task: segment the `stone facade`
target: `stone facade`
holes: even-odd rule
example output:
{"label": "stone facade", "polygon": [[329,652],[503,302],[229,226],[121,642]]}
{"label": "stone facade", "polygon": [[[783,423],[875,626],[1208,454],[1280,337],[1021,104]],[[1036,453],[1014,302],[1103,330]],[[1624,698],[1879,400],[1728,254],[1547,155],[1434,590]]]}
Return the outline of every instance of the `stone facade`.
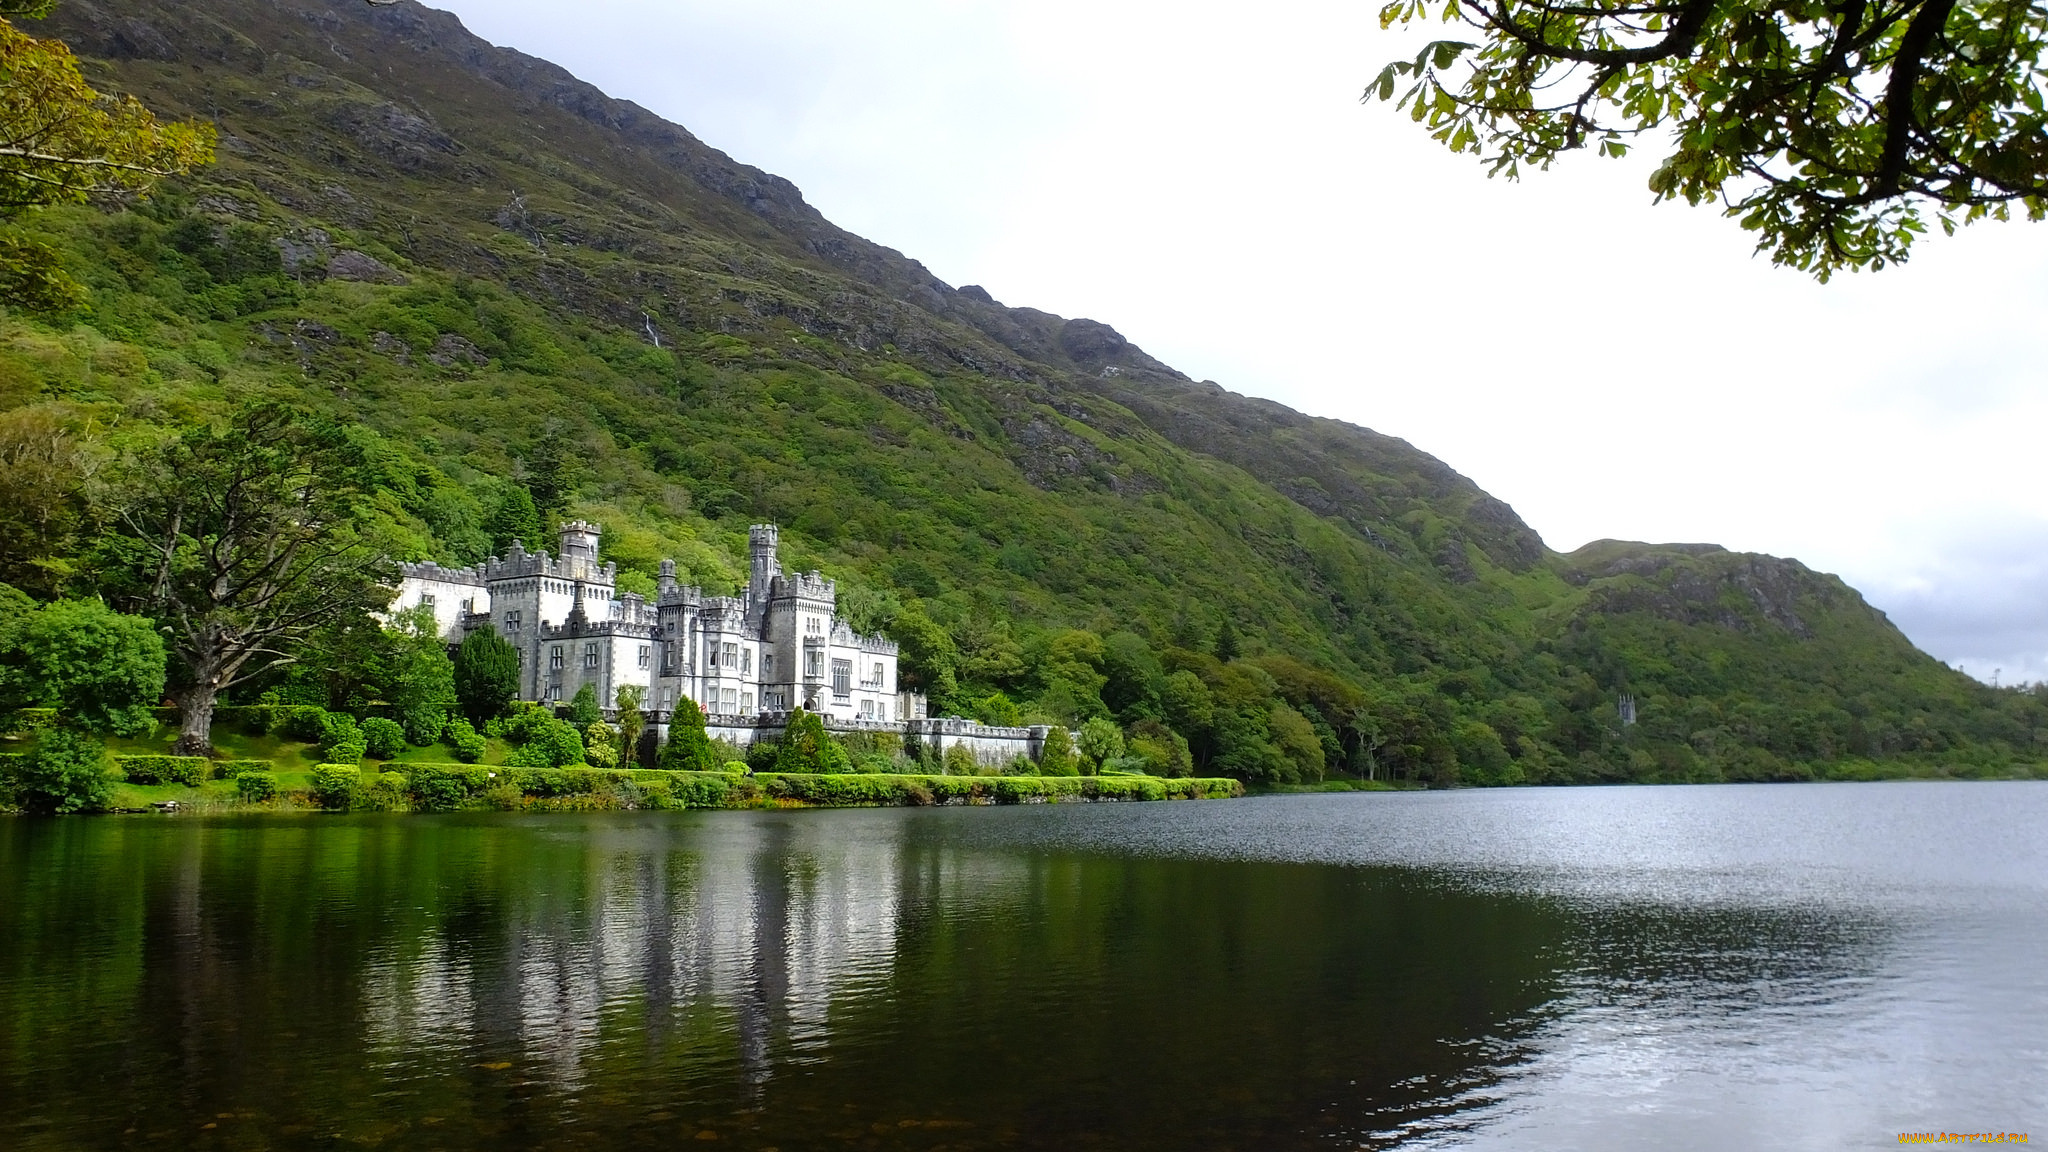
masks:
{"label": "stone facade", "polygon": [[801,707],[849,729],[871,725],[902,734],[926,719],[923,697],[899,690],[896,645],[882,637],[858,635],[836,612],[835,583],[816,572],[783,574],[777,559],[778,529],[771,524],[751,528],[749,582],[739,596],[712,596],[677,581],[673,561],[663,561],[655,600],[616,590],[616,564],[599,564],[599,526],[578,520],[562,525],[557,555],[526,551],[521,543],[477,568],[448,569],[432,563],[405,565],[393,611],[431,606],[443,638],[454,645],[467,631],[490,626],[519,650],[522,663],[520,699],[555,705],[566,704],[587,683],[608,710],[621,686],[637,685],[647,689],[645,706],[660,722],[684,696],[698,703],[716,726],[751,733]]}

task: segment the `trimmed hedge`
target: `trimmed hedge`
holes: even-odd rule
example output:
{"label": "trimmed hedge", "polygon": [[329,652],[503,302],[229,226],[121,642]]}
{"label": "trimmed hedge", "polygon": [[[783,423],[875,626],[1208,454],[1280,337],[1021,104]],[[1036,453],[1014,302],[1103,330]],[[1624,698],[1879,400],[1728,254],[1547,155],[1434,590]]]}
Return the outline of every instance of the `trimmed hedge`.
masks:
{"label": "trimmed hedge", "polygon": [[197,788],[213,774],[213,762],[203,757],[186,757],[163,755],[120,755],[113,758],[130,783],[141,785],[180,784]]}
{"label": "trimmed hedge", "polygon": [[956,803],[1032,803],[1068,800],[1109,801],[1227,798],[1242,795],[1242,787],[1236,780],[1189,778],[1171,779],[1137,775],[1079,777],[798,774],[764,774],[756,777],[766,797],[823,805],[910,805]]}
{"label": "trimmed hedge", "polygon": [[237,792],[241,800],[252,803],[268,801],[279,794],[275,778],[270,772],[248,771],[240,774],[235,779]]}
{"label": "trimmed hedge", "polygon": [[212,775],[218,779],[234,779],[245,772],[269,772],[274,770],[274,763],[268,760],[253,759],[214,761]]}
{"label": "trimmed hedge", "polygon": [[315,804],[324,809],[334,811],[347,811],[354,806],[361,787],[361,770],[355,765],[326,763],[317,765],[310,772],[310,794]]}

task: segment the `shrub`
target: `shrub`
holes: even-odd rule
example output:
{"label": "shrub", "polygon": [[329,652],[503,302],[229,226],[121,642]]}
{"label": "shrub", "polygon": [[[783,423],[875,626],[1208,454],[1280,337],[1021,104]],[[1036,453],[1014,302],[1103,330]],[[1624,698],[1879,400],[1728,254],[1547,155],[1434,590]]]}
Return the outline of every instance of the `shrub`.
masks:
{"label": "shrub", "polygon": [[357,806],[378,810],[394,810],[403,806],[409,794],[410,782],[408,776],[399,772],[388,771],[377,773],[366,779]]}
{"label": "shrub", "polygon": [[618,762],[617,734],[610,726],[600,719],[591,722],[584,727],[583,734],[586,761],[594,768],[613,768]]}
{"label": "shrub", "polygon": [[345,811],[354,807],[361,784],[361,774],[359,768],[352,764],[327,763],[315,766],[311,774],[311,794],[316,804],[323,809]]}
{"label": "shrub", "polygon": [[524,807],[525,797],[521,790],[513,784],[507,782],[495,784],[481,793],[479,798],[486,807],[501,811],[514,811]]}
{"label": "shrub", "polygon": [[355,741],[348,743],[323,748],[323,754],[330,762],[358,764],[367,754],[366,744],[358,737]]}
{"label": "shrub", "polygon": [[116,763],[130,783],[142,785],[170,784],[175,783],[197,788],[211,775],[213,764],[202,757],[177,757],[165,755],[136,755],[115,757]]}
{"label": "shrub", "polygon": [[508,765],[523,767],[560,767],[584,762],[585,754],[582,739],[573,726],[542,714],[542,723],[528,726],[528,736],[507,759]]}
{"label": "shrub", "polygon": [[979,763],[972,750],[964,744],[956,743],[946,749],[942,757],[944,774],[958,776],[971,776],[977,774]]}
{"label": "shrub", "polygon": [[549,726],[558,722],[550,712],[534,704],[516,705],[513,712],[504,722],[502,734],[505,739],[515,744],[523,744],[548,731]]}
{"label": "shrub", "polygon": [[278,794],[275,778],[271,773],[251,771],[240,773],[236,778],[236,789],[239,796],[244,802],[256,803],[271,800]]}
{"label": "shrub", "polygon": [[406,730],[398,723],[381,717],[373,717],[362,722],[360,727],[361,737],[369,757],[380,760],[392,759],[403,752],[407,744]]}
{"label": "shrub", "polygon": [[439,704],[425,703],[411,705],[401,710],[398,719],[405,741],[415,746],[426,746],[434,744],[449,722],[448,708]]}
{"label": "shrub", "polygon": [[243,759],[216,761],[212,767],[212,775],[218,779],[234,779],[244,772],[253,771],[271,771],[274,767],[273,762],[266,760]]}
{"label": "shrub", "polygon": [[466,799],[485,790],[489,785],[489,772],[483,769],[435,765],[414,765],[408,789],[414,808],[424,811],[444,811],[456,808]]}
{"label": "shrub", "polygon": [[[329,761],[343,762],[353,759],[360,759],[364,753],[360,749],[366,745],[362,730],[355,718],[345,713],[327,712],[322,715],[320,722],[321,731],[319,742]],[[337,756],[335,751],[347,746],[357,746],[358,750],[354,757]]]}
{"label": "shrub", "polygon": [[445,730],[446,738],[457,760],[466,763],[478,763],[487,751],[487,742],[466,719],[455,719],[448,723]]}
{"label": "shrub", "polygon": [[99,737],[59,727],[44,730],[34,754],[16,767],[12,783],[16,803],[29,812],[44,814],[61,814],[104,811],[111,803],[112,791],[105,745]]}
{"label": "shrub", "polygon": [[1039,772],[1045,776],[1068,777],[1079,775],[1079,769],[1068,730],[1063,725],[1054,724],[1048,731],[1044,741],[1039,760]]}
{"label": "shrub", "polygon": [[282,713],[282,719],[276,726],[281,727],[285,735],[295,740],[310,743],[324,743],[328,714],[325,709],[316,706],[299,705],[295,706],[279,706],[275,713]]}
{"label": "shrub", "polygon": [[744,776],[749,774],[752,770],[744,760],[732,760],[724,763],[722,767],[724,772],[729,775],[737,775]]}
{"label": "shrub", "polygon": [[793,711],[776,749],[773,771],[780,773],[826,773],[843,771],[849,764],[845,750],[825,732],[821,718],[799,707]]}

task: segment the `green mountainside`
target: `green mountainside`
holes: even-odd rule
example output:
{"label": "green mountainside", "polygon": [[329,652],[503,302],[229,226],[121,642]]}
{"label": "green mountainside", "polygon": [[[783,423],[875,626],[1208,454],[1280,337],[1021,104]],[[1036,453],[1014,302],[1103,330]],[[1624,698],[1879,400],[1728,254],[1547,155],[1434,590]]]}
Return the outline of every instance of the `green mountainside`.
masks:
{"label": "green mountainside", "polygon": [[[908,672],[944,710],[991,719],[1114,717],[1155,764],[1285,783],[1358,775],[1437,782],[1778,779],[1911,773],[2029,771],[2048,745],[2048,704],[2036,693],[1989,689],[1923,655],[1849,586],[1791,561],[1695,545],[1598,544],[1554,554],[1511,508],[1406,442],[1187,379],[1100,323],[1007,306],[827,222],[788,181],[735,162],[678,127],[529,56],[487,45],[441,11],[337,0],[68,0],[31,31],[69,41],[101,88],[135,94],[162,116],[213,120],[222,134],[218,165],[127,213],[45,210],[28,225],[62,243],[91,303],[71,317],[0,317],[0,440],[53,428],[88,455],[270,395],[347,416],[382,460],[381,508],[405,558],[467,563],[542,529],[532,506],[598,520],[629,588],[646,590],[665,555],[713,590],[736,585],[749,521],[781,522],[788,567],[818,567],[841,582],[843,611],[904,641]],[[43,597],[92,586],[75,534],[49,519],[8,534],[0,577]],[[1638,723],[1620,723],[1620,695],[1635,697]]]}

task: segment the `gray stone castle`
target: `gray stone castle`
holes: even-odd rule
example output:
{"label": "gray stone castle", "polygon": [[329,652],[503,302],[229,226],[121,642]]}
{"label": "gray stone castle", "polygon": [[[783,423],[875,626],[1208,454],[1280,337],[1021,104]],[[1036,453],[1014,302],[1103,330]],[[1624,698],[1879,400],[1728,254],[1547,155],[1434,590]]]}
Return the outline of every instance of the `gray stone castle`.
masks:
{"label": "gray stone castle", "polygon": [[561,526],[558,553],[528,552],[520,542],[478,567],[453,569],[430,563],[404,565],[392,611],[430,607],[442,638],[452,645],[475,628],[493,628],[519,651],[522,663],[520,699],[551,705],[566,704],[587,683],[603,707],[612,708],[620,686],[645,687],[645,707],[663,718],[683,696],[698,703],[718,728],[753,729],[798,707],[823,715],[837,727],[883,726],[900,732],[926,717],[923,697],[898,689],[896,644],[881,637],[858,635],[836,612],[835,583],[816,572],[784,574],[777,560],[778,528],[770,524],[751,528],[749,582],[740,596],[713,596],[676,580],[673,560],[662,562],[655,600],[617,591],[615,564],[599,564],[599,526],[578,520]]}

